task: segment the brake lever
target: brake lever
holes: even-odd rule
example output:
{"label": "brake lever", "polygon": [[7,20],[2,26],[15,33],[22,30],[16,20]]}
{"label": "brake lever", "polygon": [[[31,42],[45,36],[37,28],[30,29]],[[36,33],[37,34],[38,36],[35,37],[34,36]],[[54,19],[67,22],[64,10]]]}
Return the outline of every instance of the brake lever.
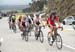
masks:
{"label": "brake lever", "polygon": [[61,27],[61,31],[63,31],[63,27]]}
{"label": "brake lever", "polygon": [[62,29],[60,30],[63,31],[63,27],[57,27]]}

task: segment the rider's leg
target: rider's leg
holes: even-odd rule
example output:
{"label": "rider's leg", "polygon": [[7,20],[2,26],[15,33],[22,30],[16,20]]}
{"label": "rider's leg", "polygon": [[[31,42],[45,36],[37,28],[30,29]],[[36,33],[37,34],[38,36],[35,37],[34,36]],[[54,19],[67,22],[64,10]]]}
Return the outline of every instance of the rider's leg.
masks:
{"label": "rider's leg", "polygon": [[50,38],[53,34],[53,28],[48,27],[50,28],[50,32],[49,30],[48,35]]}
{"label": "rider's leg", "polygon": [[[53,33],[53,28],[50,27],[50,32],[48,34],[48,40],[49,38],[51,42],[54,40],[52,39]],[[51,44],[52,44],[53,43],[51,43]]]}
{"label": "rider's leg", "polygon": [[28,32],[32,31],[31,30],[31,24],[29,24],[28,27]]}
{"label": "rider's leg", "polygon": [[52,39],[53,33],[53,29],[49,28],[51,29],[49,33],[48,34],[48,41],[50,45],[53,45],[52,41],[54,40]]}
{"label": "rider's leg", "polygon": [[11,24],[12,30],[13,28],[13,21]]}
{"label": "rider's leg", "polygon": [[28,30],[30,37],[31,35],[31,24],[29,24],[29,30]]}
{"label": "rider's leg", "polygon": [[56,27],[52,28],[55,29],[53,31],[54,33],[52,37],[53,40],[52,43],[55,41],[56,33],[57,33],[56,30],[57,32]]}
{"label": "rider's leg", "polygon": [[57,34],[57,30],[55,26],[54,27],[54,36],[58,35]]}
{"label": "rider's leg", "polygon": [[11,22],[7,22],[9,23],[9,27],[11,30]]}
{"label": "rider's leg", "polygon": [[40,37],[41,27],[40,25],[39,28],[38,37]]}
{"label": "rider's leg", "polygon": [[13,24],[16,31],[16,23],[15,25],[16,22],[13,23]]}
{"label": "rider's leg", "polygon": [[38,34],[37,29],[38,31],[38,26],[35,26],[35,36],[37,41],[38,39]]}
{"label": "rider's leg", "polygon": [[18,29],[20,30],[21,29],[20,24],[20,22],[18,22]]}
{"label": "rider's leg", "polygon": [[35,26],[35,34],[37,31],[37,26]]}

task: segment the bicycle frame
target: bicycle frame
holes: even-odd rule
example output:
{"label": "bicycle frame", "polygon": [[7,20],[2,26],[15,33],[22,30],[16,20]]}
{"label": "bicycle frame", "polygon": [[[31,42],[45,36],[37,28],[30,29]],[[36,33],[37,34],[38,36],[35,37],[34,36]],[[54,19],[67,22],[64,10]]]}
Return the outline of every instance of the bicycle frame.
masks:
{"label": "bicycle frame", "polygon": [[63,27],[55,27],[54,25],[53,32],[54,30],[54,35],[57,35],[58,34],[57,30],[60,28],[61,28],[61,32],[63,29]]}
{"label": "bicycle frame", "polygon": [[37,25],[36,28],[37,31],[41,31],[41,26]]}

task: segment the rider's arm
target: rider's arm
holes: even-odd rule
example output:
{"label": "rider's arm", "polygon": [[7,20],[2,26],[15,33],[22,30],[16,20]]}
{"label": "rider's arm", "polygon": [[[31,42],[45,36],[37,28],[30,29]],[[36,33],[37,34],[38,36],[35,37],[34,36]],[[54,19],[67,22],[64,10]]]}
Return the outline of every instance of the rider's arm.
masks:
{"label": "rider's arm", "polygon": [[42,20],[43,22],[42,16],[41,18],[39,18],[40,25],[41,27],[43,23]]}
{"label": "rider's arm", "polygon": [[36,25],[36,19],[34,17],[33,22],[33,24]]}
{"label": "rider's arm", "polygon": [[58,24],[59,28],[60,26],[60,24],[58,16],[56,16],[56,20]]}

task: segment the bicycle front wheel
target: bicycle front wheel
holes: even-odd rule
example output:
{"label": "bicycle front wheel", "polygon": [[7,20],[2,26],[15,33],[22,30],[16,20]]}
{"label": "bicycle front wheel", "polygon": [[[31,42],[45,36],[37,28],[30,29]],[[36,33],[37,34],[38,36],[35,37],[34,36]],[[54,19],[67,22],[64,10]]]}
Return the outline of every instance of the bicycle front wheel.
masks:
{"label": "bicycle front wheel", "polygon": [[28,32],[25,32],[25,41],[28,41]]}
{"label": "bicycle front wheel", "polygon": [[39,34],[40,34],[40,38],[39,36],[40,39],[40,42],[43,43],[44,42],[44,38],[43,33],[41,30]]}
{"label": "bicycle front wheel", "polygon": [[58,34],[56,37],[56,46],[58,49],[62,49],[62,39],[60,35]]}

